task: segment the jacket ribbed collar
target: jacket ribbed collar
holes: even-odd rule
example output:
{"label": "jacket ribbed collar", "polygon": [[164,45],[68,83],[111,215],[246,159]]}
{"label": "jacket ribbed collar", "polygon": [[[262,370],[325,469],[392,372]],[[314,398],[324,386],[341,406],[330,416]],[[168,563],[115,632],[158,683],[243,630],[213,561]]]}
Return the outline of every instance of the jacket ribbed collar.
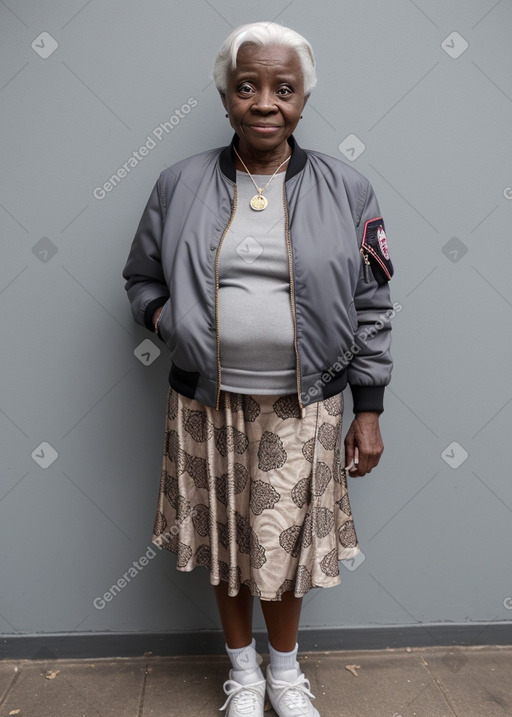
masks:
{"label": "jacket ribbed collar", "polygon": [[[285,181],[287,181],[301,171],[305,165],[307,160],[307,154],[298,144],[292,134],[287,140],[292,149],[292,154],[286,170]],[[228,177],[231,181],[236,182],[236,170],[234,162],[235,158],[233,147],[234,145],[238,150],[239,142],[239,136],[235,133],[230,144],[222,150],[219,159],[219,165],[222,173]]]}

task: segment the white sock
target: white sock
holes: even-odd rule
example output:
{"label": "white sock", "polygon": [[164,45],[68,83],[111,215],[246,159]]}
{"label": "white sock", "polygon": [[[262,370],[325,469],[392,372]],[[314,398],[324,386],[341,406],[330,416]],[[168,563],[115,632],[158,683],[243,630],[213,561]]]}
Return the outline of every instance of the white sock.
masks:
{"label": "white sock", "polygon": [[299,664],[296,659],[298,648],[298,643],[296,643],[295,648],[289,652],[281,652],[277,650],[268,641],[271,668],[273,676],[277,679],[289,681],[293,676],[289,671],[296,671],[298,675]]}
{"label": "white sock", "polygon": [[241,648],[229,648],[225,642],[225,649],[231,661],[233,669],[233,679],[242,684],[246,684],[265,679],[259,666],[261,659],[256,650],[256,642],[253,636],[250,644]]}

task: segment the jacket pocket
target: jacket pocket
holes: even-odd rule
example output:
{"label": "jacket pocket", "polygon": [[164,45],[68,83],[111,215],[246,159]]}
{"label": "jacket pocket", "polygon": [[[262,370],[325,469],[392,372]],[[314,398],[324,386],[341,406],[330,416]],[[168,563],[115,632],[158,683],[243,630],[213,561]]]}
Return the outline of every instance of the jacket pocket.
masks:
{"label": "jacket pocket", "polygon": [[170,321],[170,299],[169,297],[163,305],[158,324],[158,330],[161,337],[165,344],[170,347],[172,335],[174,333],[173,328]]}

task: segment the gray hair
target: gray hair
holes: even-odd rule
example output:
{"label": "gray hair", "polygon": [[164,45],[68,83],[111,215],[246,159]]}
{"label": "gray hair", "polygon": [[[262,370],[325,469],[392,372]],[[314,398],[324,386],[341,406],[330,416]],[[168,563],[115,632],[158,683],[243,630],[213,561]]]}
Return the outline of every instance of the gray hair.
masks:
{"label": "gray hair", "polygon": [[229,69],[235,68],[238,52],[241,46],[246,43],[254,43],[263,47],[274,45],[286,47],[294,50],[299,57],[304,81],[304,94],[308,97],[317,82],[314,57],[311,45],[303,36],[291,29],[272,22],[257,22],[243,25],[235,29],[227,38],[217,54],[213,71],[213,78],[220,94],[226,94]]}

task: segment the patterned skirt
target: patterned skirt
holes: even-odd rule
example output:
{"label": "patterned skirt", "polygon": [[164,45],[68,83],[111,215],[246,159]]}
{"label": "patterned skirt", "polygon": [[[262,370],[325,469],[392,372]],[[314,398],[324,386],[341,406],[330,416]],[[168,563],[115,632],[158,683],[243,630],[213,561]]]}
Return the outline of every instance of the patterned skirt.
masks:
{"label": "patterned skirt", "polygon": [[222,391],[219,411],[184,396],[169,388],[161,478],[152,542],[176,554],[176,569],[190,573],[197,565],[208,569],[212,586],[227,581],[229,596],[237,595],[241,585],[247,585],[253,595],[265,600],[280,600],[285,591],[293,590],[295,597],[301,597],[313,587],[330,587],[341,583],[338,561],[355,557],[360,551],[352,517],[347,486],[342,438],[343,394],[308,405],[302,419],[297,394],[261,396]]}

